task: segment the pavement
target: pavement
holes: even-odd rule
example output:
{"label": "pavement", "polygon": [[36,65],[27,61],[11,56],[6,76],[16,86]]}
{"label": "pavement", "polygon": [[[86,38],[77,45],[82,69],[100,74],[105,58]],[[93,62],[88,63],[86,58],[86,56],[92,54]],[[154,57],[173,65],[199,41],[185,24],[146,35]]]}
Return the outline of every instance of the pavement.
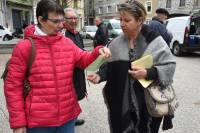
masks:
{"label": "pavement", "polygon": [[[200,64],[200,53],[196,54],[185,55],[181,57],[175,57],[176,63],[177,61],[177,66],[174,79],[174,87],[176,91],[180,105],[175,114],[175,118],[173,120],[174,128],[170,130],[164,132],[160,129],[159,133],[200,133],[200,114],[199,116],[200,108],[200,81],[199,83],[200,76],[200,72],[199,68]],[[82,109],[82,112],[78,118],[83,119],[86,121],[84,125],[75,127],[76,133],[109,133],[109,129],[107,115],[107,110],[103,98],[102,93],[102,89],[105,84],[105,82],[96,85],[92,84],[87,81],[87,85],[88,95],[85,99],[80,101],[80,105]],[[3,82],[4,81],[0,80],[0,133],[12,133],[12,130],[9,128],[8,115],[6,107],[4,94],[3,89]],[[2,74],[6,61],[10,58],[11,54],[0,54],[0,75]],[[91,44],[90,46],[86,47],[89,51],[93,48]],[[90,74],[92,72],[86,72],[86,75]]]}

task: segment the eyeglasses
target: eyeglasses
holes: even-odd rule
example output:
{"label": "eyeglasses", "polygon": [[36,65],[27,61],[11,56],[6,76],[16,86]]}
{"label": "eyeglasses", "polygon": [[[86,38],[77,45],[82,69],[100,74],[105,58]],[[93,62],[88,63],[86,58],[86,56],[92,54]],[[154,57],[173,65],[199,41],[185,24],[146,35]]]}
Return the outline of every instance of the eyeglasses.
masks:
{"label": "eyeglasses", "polygon": [[66,20],[62,19],[52,19],[48,18],[46,19],[54,23],[55,24],[65,23],[63,22]]}
{"label": "eyeglasses", "polygon": [[78,20],[80,18],[75,17],[69,18],[65,17],[66,20]]}

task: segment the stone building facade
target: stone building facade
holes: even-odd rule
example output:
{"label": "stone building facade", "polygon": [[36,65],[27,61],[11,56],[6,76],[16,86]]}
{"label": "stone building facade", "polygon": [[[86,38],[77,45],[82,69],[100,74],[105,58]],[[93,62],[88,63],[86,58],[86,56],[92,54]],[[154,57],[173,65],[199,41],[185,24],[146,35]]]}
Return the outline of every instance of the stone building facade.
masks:
{"label": "stone building facade", "polygon": [[4,22],[5,16],[5,2],[6,1],[2,0],[0,2],[0,25],[5,25],[5,20]]}
{"label": "stone building facade", "polygon": [[95,14],[94,5],[94,0],[85,0],[84,3],[84,13],[85,17],[84,15],[84,21],[85,23],[83,24],[88,25],[93,25],[94,23]]}
{"label": "stone building facade", "polygon": [[117,5],[120,3],[124,2],[126,0],[116,0],[118,1],[114,0],[95,0],[94,4],[95,16],[99,17],[103,19],[111,19],[113,18],[118,19],[118,14]]}
{"label": "stone building facade", "polygon": [[158,0],[158,6],[161,7],[166,8],[170,13],[172,18],[174,16],[188,15],[199,12],[200,6],[200,0]]}
{"label": "stone building facade", "polygon": [[[80,30],[81,30],[84,25],[84,0],[57,0],[55,1],[60,4],[63,8],[66,8],[67,7],[76,9],[77,12],[79,17],[79,23],[77,29]],[[86,1],[88,0],[85,0]]]}
{"label": "stone building facade", "polygon": [[22,29],[23,25],[26,24],[30,24],[33,19],[33,1],[31,0],[4,0],[4,14],[3,21],[4,26],[8,27],[11,31],[14,31],[18,29]]}
{"label": "stone building facade", "polygon": [[[96,0],[94,3],[95,16],[97,16],[103,19],[109,19],[113,18],[118,19],[118,15],[117,6],[118,4],[127,1],[125,0],[117,0],[119,1],[113,0]],[[147,23],[149,22],[154,15],[155,13],[156,8],[157,10],[158,5],[158,1],[156,0],[140,0],[140,1],[145,7],[147,11]]]}

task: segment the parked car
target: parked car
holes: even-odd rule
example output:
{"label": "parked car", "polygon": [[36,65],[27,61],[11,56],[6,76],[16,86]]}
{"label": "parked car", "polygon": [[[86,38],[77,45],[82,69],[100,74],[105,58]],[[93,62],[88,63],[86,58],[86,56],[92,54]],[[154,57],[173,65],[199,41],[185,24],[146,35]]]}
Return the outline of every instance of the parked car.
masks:
{"label": "parked car", "polygon": [[200,51],[200,34],[198,31],[198,30],[200,27],[200,16],[185,16],[181,17],[177,17],[171,18],[167,20],[167,29],[171,32],[173,36],[172,40],[170,44],[170,48],[171,48],[173,54],[177,56],[181,55],[184,52],[189,52]]}
{"label": "parked car", "polygon": [[23,38],[24,34],[23,36],[23,32],[22,28],[16,28],[14,32],[12,34],[13,37],[18,38]]}
{"label": "parked car", "polygon": [[102,23],[106,24],[107,28],[108,28],[108,32],[109,38],[114,38],[118,36],[118,35],[122,33],[122,30],[120,25],[120,21],[115,19],[107,19],[102,21],[104,22]]}
{"label": "parked car", "polygon": [[12,33],[5,27],[1,25],[0,26],[0,40],[3,41],[7,41],[13,39]]}
{"label": "parked car", "polygon": [[95,25],[92,25],[88,26],[84,26],[82,31],[79,33],[81,34],[83,38],[89,39],[94,38],[95,34],[97,30],[97,27]]}

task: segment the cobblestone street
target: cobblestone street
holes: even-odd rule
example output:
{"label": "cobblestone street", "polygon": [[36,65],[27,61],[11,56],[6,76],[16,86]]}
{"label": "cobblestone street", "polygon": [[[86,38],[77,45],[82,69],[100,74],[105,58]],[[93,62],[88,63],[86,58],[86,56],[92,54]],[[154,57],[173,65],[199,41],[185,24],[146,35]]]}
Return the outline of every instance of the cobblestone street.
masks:
{"label": "cobblestone street", "polygon": [[[200,72],[199,68],[200,64],[200,54],[192,54],[192,55],[180,57],[174,57],[177,61],[177,67],[175,76],[174,81],[174,86],[176,90],[179,99],[180,105],[176,113],[174,121],[174,128],[168,131],[160,131],[160,133],[200,133],[200,114],[199,116],[200,108],[200,81],[199,83],[200,76]],[[98,85],[94,85],[90,83],[87,83],[88,89],[88,97],[80,102],[83,111],[82,112],[79,118],[85,119],[86,123],[82,126],[76,127],[76,133],[109,133],[109,130],[107,118],[107,110],[103,100],[102,93],[102,89],[105,83],[102,83]],[[5,104],[3,89],[3,84],[1,79],[0,82],[0,109],[1,107],[0,114],[0,133],[11,133],[13,132],[9,129],[9,125],[7,117],[8,116]],[[1,75],[5,63],[10,56],[9,54],[0,54],[0,75]]]}
{"label": "cobblestone street", "polygon": [[[8,119],[8,115],[7,110],[5,104],[5,99],[3,89],[3,82],[4,81],[0,80],[0,133],[12,133],[9,127]],[[4,70],[4,66],[7,60],[9,59],[10,55],[8,54],[0,54],[0,75],[2,75],[2,71]]]}

